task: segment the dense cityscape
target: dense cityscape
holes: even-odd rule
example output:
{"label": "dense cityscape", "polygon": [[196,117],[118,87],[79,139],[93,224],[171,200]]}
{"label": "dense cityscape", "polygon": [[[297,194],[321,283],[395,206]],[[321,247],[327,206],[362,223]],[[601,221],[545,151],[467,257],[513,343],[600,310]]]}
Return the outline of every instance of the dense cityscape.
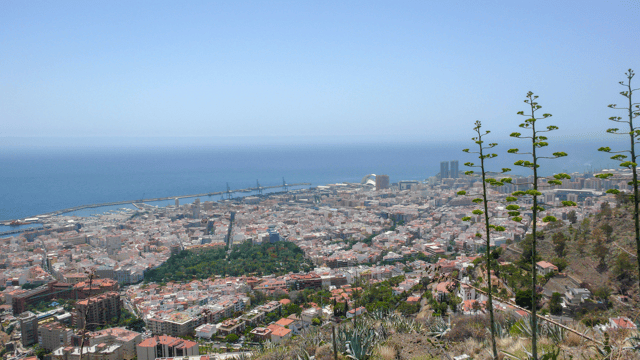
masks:
{"label": "dense cityscape", "polygon": [[[484,253],[484,241],[475,235],[485,227],[478,214],[471,222],[461,220],[476,208],[471,197],[457,195],[460,191],[479,192],[482,182],[459,171],[458,161],[442,162],[439,174],[424,181],[400,181],[392,183],[387,175],[366,175],[360,183],[339,183],[266,195],[179,204],[159,208],[141,203],[137,211],[125,209],[90,217],[58,216],[41,218],[44,227],[1,239],[2,327],[7,334],[5,358],[18,359],[30,354],[47,355],[56,360],[80,359],[82,351],[93,359],[151,359],[207,355],[211,359],[255,351],[265,342],[277,345],[310,330],[389,307],[387,303],[363,301],[363,287],[390,285],[394,306],[408,316],[431,308],[431,316],[475,316],[486,313],[488,280],[505,301],[493,300],[494,310],[517,319],[528,315],[519,306],[516,281],[503,275],[510,263],[502,259],[503,274],[484,279],[473,272]],[[616,180],[604,180],[591,173],[577,174],[541,191],[544,205],[554,206],[568,200],[578,203],[576,207],[556,207],[548,211],[557,218],[576,225],[617,203],[615,195],[604,193],[609,189],[628,190],[629,171],[606,170],[600,173],[616,173]],[[555,319],[565,323],[573,321],[570,309],[579,307],[597,296],[582,286],[589,281],[576,271],[564,272],[567,262],[559,257],[543,258],[537,263],[539,273],[546,277],[541,294],[549,304],[553,298],[562,309],[551,309]],[[490,203],[489,211],[506,230],[491,238],[492,251],[517,256],[524,252],[516,245],[523,242],[531,224],[531,213],[525,213],[522,222],[511,221],[499,201]],[[517,191],[531,189],[531,177],[514,177],[512,182],[494,188],[491,193],[497,200]],[[627,316],[611,317],[601,327],[630,328],[637,326]],[[255,266],[234,268],[233,263],[243,260],[246,255]],[[192,258],[203,263],[209,272],[188,267]],[[454,279],[439,280],[443,275],[454,275]],[[549,225],[538,219],[540,228]]]}

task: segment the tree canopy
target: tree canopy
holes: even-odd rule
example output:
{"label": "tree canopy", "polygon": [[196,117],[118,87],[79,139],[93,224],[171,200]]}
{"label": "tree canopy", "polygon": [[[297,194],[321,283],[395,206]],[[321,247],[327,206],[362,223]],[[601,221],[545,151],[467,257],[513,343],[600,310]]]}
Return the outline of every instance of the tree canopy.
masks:
{"label": "tree canopy", "polygon": [[234,246],[228,255],[223,247],[216,248],[199,252],[184,250],[177,254],[172,256],[158,268],[148,271],[145,275],[145,280],[157,282],[165,281],[178,281],[208,278],[215,275],[228,276],[236,276],[254,274],[259,276],[273,274],[278,276],[291,272],[310,271],[310,265],[305,261],[303,251],[296,245],[290,242],[264,243],[260,245],[254,245],[248,242]]}

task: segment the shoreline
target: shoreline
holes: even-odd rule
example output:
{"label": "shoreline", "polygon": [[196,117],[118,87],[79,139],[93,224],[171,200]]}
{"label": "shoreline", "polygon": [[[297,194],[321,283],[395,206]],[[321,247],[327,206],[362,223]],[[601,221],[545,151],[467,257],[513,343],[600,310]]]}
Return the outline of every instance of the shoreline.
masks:
{"label": "shoreline", "polygon": [[[194,198],[210,196],[216,196],[230,194],[245,193],[249,193],[286,187],[298,187],[311,185],[311,183],[297,183],[293,184],[268,186],[262,186],[259,188],[255,188],[237,189],[225,191],[187,195],[170,196],[157,198],[131,200],[94,204],[81,205],[74,207],[58,210],[29,217],[22,219],[16,219],[0,220],[0,228],[4,226],[10,227],[9,223],[13,221],[23,221],[26,219],[35,219],[46,218],[86,209],[105,207],[131,204],[142,203],[147,203],[172,200],[177,199]],[[36,224],[41,223],[41,221],[33,221],[27,224]]]}

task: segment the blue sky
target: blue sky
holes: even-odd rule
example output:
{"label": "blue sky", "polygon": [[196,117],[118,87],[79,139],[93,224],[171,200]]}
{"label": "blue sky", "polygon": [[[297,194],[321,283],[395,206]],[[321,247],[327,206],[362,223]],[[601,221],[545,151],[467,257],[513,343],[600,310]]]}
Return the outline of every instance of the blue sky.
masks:
{"label": "blue sky", "polygon": [[[0,138],[18,141],[23,137],[58,139],[126,139],[205,138],[290,140],[319,138],[346,141],[370,139],[433,141],[468,138],[476,118],[503,138],[517,129],[519,110],[524,110],[523,96],[530,90],[538,94],[545,111],[553,114],[553,123],[560,126],[559,138],[601,138],[609,124],[606,119],[613,114],[605,105],[621,101],[619,82],[629,67],[640,71],[640,1],[541,1],[537,2],[493,1],[289,1],[182,1],[4,1],[0,13]],[[640,86],[640,74],[634,82]]]}

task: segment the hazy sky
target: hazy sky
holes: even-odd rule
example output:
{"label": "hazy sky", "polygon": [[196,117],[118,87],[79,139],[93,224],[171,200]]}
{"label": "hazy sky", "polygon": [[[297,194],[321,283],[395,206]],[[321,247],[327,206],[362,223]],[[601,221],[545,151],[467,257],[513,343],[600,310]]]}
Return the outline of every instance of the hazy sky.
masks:
{"label": "hazy sky", "polygon": [[[469,138],[474,120],[481,119],[489,129],[502,135],[517,130],[517,110],[524,110],[523,96],[530,90],[538,94],[545,111],[554,114],[553,122],[562,129],[557,135],[573,137],[599,137],[609,125],[605,119],[613,114],[605,105],[622,102],[618,82],[629,67],[640,70],[640,1],[424,1],[170,1],[3,1],[0,12],[0,137],[42,136],[47,137],[234,137],[243,136],[290,139],[298,136],[331,138],[435,140]],[[640,87],[640,74],[635,83]]]}

